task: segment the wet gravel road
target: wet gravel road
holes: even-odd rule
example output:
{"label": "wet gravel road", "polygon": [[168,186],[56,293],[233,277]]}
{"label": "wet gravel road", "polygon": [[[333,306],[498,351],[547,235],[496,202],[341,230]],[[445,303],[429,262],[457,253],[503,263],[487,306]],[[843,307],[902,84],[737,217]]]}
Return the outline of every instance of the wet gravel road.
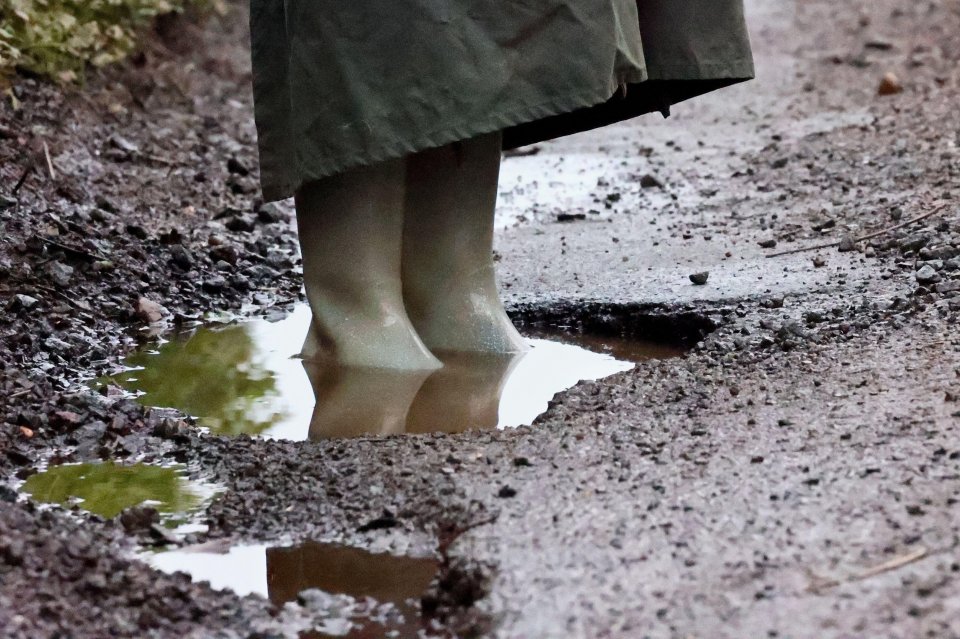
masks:
{"label": "wet gravel road", "polygon": [[[91,109],[72,130],[55,118],[73,103],[33,84],[21,87],[24,111],[0,110],[3,192],[8,194],[31,160],[21,149],[52,141],[57,182],[42,162],[1,212],[3,394],[0,468],[10,489],[51,461],[101,459],[175,461],[223,490],[199,516],[208,528],[176,543],[333,541],[376,552],[438,558],[441,572],[422,603],[424,627],[443,636],[550,637],[960,637],[960,339],[954,329],[960,305],[960,7],[954,3],[748,1],[759,80],[677,108],[669,121],[653,117],[540,146],[538,152],[505,160],[500,213],[506,225],[497,241],[502,289],[516,320],[643,336],[687,337],[698,343],[685,358],[640,363],[634,370],[563,393],[533,427],[511,431],[297,443],[203,436],[183,417],[114,396],[75,391],[72,381],[108,370],[120,355],[161,327],[143,330],[150,320],[181,321],[212,310],[281,314],[297,297],[297,269],[288,209],[256,205],[249,101],[238,17],[208,24],[200,53],[163,40],[175,62],[148,92],[122,73],[98,79],[79,103],[114,99],[129,112],[108,119]],[[155,527],[36,505],[5,487],[0,490],[0,635],[14,637],[221,637],[290,636],[323,625],[331,606],[307,597],[279,608],[256,596],[241,598],[153,570],[133,558],[135,549],[169,542]],[[895,73],[903,91],[880,97],[877,90],[885,73]],[[181,135],[182,145],[142,132],[146,123]],[[190,63],[202,76],[192,84],[176,74]],[[770,258],[770,254],[831,243],[840,245]],[[153,52],[143,64],[164,67]],[[710,273],[701,286],[688,276]]]}

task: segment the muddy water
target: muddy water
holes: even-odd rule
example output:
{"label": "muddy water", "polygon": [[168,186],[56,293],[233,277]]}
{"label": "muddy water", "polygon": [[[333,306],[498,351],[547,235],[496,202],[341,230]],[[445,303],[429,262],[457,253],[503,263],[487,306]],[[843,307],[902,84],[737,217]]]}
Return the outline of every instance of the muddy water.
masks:
{"label": "muddy water", "polygon": [[167,527],[177,526],[187,514],[197,509],[212,492],[210,488],[186,481],[180,469],[142,464],[123,465],[110,462],[53,466],[29,477],[21,489],[35,501],[60,504],[66,506],[74,505],[105,518],[113,518],[129,507],[140,505],[153,506],[160,514]]}
{"label": "muddy water", "polygon": [[322,627],[307,635],[311,637],[336,636],[377,636],[416,637],[420,627],[418,602],[438,572],[438,562],[431,558],[415,558],[372,553],[356,548],[313,542],[292,546],[272,547],[257,545],[222,548],[215,543],[169,552],[142,555],[143,559],[159,570],[170,573],[181,571],[191,575],[194,581],[206,581],[215,589],[232,591],[241,596],[256,594],[267,598],[278,606],[294,601],[330,610]]}
{"label": "muddy water", "polygon": [[293,440],[413,433],[444,432],[515,427],[532,423],[554,395],[584,380],[593,380],[631,369],[637,361],[680,355],[676,348],[634,341],[566,335],[559,337],[540,334],[530,340],[531,350],[521,355],[497,356],[456,353],[438,353],[445,366],[434,373],[320,366],[296,358],[309,323],[309,309],[303,305],[281,322],[259,320],[225,326],[203,328],[127,358],[128,370],[107,380],[137,394],[145,405],[178,409],[198,418],[201,425],[218,434],[245,434]]}

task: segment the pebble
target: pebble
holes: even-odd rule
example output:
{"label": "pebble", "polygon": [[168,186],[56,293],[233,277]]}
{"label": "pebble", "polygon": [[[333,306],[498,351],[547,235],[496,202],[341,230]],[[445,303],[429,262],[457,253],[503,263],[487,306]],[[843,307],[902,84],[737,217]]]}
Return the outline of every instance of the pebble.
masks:
{"label": "pebble", "polygon": [[246,218],[239,216],[229,219],[225,224],[227,229],[234,232],[250,232],[254,230],[254,224]]}
{"label": "pebble", "polygon": [[663,188],[663,184],[658,178],[651,174],[644,174],[640,179],[640,186],[643,188]]}
{"label": "pebble", "polygon": [[915,273],[915,277],[918,283],[923,284],[936,283],[941,279],[940,276],[934,268],[930,265],[926,264]]}
{"label": "pebble", "polygon": [[30,310],[39,303],[38,299],[25,294],[15,294],[7,308],[11,310]]}
{"label": "pebble", "polygon": [[136,313],[139,318],[144,321],[151,324],[161,321],[164,316],[169,312],[161,305],[145,297],[140,297],[137,302],[136,307]]}
{"label": "pebble", "polygon": [[769,239],[758,242],[758,245],[762,248],[767,249],[771,249],[776,247],[777,243],[776,239]]}
{"label": "pebble", "polygon": [[692,283],[696,285],[705,285],[709,278],[709,272],[700,272],[689,275],[689,278]]}
{"label": "pebble", "polygon": [[188,250],[180,244],[172,246],[171,251],[171,262],[175,265],[184,270],[189,270],[193,265],[193,260]]}
{"label": "pebble", "polygon": [[841,252],[851,252],[856,250],[856,243],[852,237],[843,238],[838,246],[838,250]]}
{"label": "pebble", "polygon": [[48,272],[54,283],[61,287],[65,287],[68,286],[74,273],[74,268],[55,260],[48,265]]}
{"label": "pebble", "polygon": [[877,93],[880,96],[886,96],[898,94],[903,92],[903,86],[897,76],[891,72],[887,72],[882,78],[879,85]]}

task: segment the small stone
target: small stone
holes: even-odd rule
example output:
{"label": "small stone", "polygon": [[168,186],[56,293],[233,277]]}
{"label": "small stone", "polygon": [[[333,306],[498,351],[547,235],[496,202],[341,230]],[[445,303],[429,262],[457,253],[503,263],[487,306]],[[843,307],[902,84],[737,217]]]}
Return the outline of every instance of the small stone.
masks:
{"label": "small stone", "polygon": [[218,293],[222,291],[226,288],[227,284],[226,280],[220,276],[212,276],[203,281],[202,286],[203,290],[209,293]]}
{"label": "small stone", "polygon": [[126,232],[132,236],[138,239],[143,240],[147,240],[148,234],[145,228],[139,225],[133,224],[127,224],[126,227]]}
{"label": "small stone", "polygon": [[663,183],[656,177],[651,174],[644,174],[640,179],[640,186],[643,188],[663,188]]}
{"label": "small stone", "polygon": [[776,239],[769,239],[758,242],[758,245],[762,248],[767,249],[771,249],[776,247],[777,243]]}
{"label": "small stone", "polygon": [[893,72],[888,72],[883,77],[880,82],[877,92],[879,96],[886,96],[898,94],[903,92],[903,87],[898,77]]}
{"label": "small stone", "polygon": [[813,264],[815,268],[821,268],[827,264],[826,260],[820,256],[815,256],[813,259]]}
{"label": "small stone", "polygon": [[28,295],[22,294],[15,294],[8,306],[9,309],[14,311],[21,310],[29,310],[36,306],[39,302],[38,299]]}
{"label": "small stone", "polygon": [[264,224],[273,224],[282,221],[283,216],[277,208],[272,204],[265,204],[257,213],[257,217],[258,221]]}
{"label": "small stone", "polygon": [[704,285],[708,282],[709,276],[709,272],[700,272],[689,275],[689,278],[692,283],[696,285]]}
{"label": "small stone", "polygon": [[233,245],[227,244],[222,244],[216,246],[209,251],[210,258],[215,262],[225,262],[233,266],[237,264],[239,258],[239,254],[237,250]]}
{"label": "small stone", "polygon": [[843,238],[838,246],[838,250],[841,252],[851,252],[856,250],[856,243],[853,238],[849,237]]}
{"label": "small stone", "polygon": [[140,297],[137,302],[136,307],[136,314],[142,320],[148,323],[155,323],[160,321],[168,312],[162,305],[149,299],[144,297]]}
{"label": "small stone", "polygon": [[228,230],[235,232],[250,232],[254,230],[254,224],[247,219],[241,216],[236,216],[228,220],[225,225]]}
{"label": "small stone", "polygon": [[119,516],[119,521],[126,531],[133,532],[149,530],[153,524],[159,523],[160,520],[159,513],[156,509],[148,506],[133,506],[123,511]]}
{"label": "small stone", "polygon": [[931,265],[926,264],[915,273],[915,277],[918,283],[923,284],[932,284],[940,281],[941,277]]}
{"label": "small stone", "polygon": [[193,260],[188,250],[181,245],[174,245],[171,249],[171,262],[176,266],[184,270],[189,270],[193,265]]}
{"label": "small stone", "polygon": [[560,213],[556,215],[556,221],[563,223],[584,220],[586,219],[586,214],[580,213]]}
{"label": "small stone", "polygon": [[74,268],[58,261],[54,261],[48,265],[47,269],[50,276],[54,283],[60,287],[64,287],[68,286],[74,272]]}
{"label": "small stone", "polygon": [[509,486],[504,485],[500,489],[496,495],[500,498],[511,498],[516,496],[517,492],[516,490]]}
{"label": "small stone", "polygon": [[231,157],[227,163],[227,170],[232,174],[244,176],[249,175],[249,170],[237,157]]}
{"label": "small stone", "polygon": [[110,144],[116,148],[128,153],[133,154],[139,152],[138,146],[118,134],[114,133],[109,139]]}

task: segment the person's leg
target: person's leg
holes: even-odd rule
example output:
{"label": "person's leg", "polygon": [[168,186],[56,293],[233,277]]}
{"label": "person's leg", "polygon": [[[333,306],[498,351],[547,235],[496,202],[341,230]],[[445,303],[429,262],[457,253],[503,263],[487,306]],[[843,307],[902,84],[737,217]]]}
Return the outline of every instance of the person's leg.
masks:
{"label": "person's leg", "polygon": [[407,158],[407,191],[405,204],[402,272],[404,301],[411,320],[419,335],[431,350],[503,353],[524,351],[526,344],[506,315],[497,291],[492,251],[494,219],[501,154],[501,135],[497,133],[418,153]]}
{"label": "person's leg", "polygon": [[304,185],[296,195],[297,222],[302,254],[306,293],[313,315],[313,322],[302,352],[304,359],[330,359],[347,366],[402,369],[435,369],[441,365],[423,344],[410,322],[404,306],[401,279],[401,256],[405,175],[404,160],[398,160],[353,170]]}

